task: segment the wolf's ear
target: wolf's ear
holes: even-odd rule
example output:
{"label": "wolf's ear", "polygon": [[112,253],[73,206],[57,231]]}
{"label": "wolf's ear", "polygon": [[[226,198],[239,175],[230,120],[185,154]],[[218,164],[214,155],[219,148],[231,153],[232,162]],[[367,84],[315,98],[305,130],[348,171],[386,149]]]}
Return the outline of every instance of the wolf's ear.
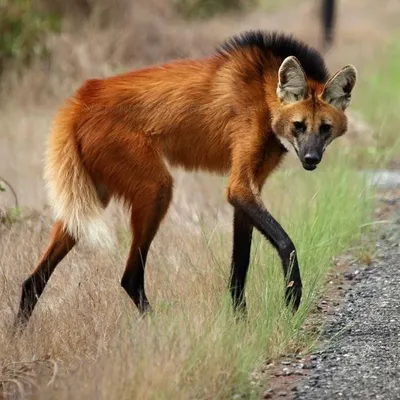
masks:
{"label": "wolf's ear", "polygon": [[350,103],[351,99],[351,93],[355,85],[357,77],[357,71],[353,65],[347,65],[341,69],[331,78],[328,81],[325,85],[321,97],[322,99],[336,108],[344,111]]}
{"label": "wolf's ear", "polygon": [[306,97],[308,89],[308,85],[305,74],[301,65],[297,58],[293,56],[288,56],[282,63],[278,72],[279,80],[276,93],[279,99],[286,104],[292,103],[303,100]]}

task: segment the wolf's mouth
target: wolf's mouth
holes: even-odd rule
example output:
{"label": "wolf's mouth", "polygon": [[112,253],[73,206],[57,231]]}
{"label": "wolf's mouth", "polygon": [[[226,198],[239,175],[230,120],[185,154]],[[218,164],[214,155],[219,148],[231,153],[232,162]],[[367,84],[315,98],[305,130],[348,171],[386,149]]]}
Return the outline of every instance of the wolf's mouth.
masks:
{"label": "wolf's mouth", "polygon": [[303,163],[303,168],[309,171],[315,170],[317,166],[317,164]]}

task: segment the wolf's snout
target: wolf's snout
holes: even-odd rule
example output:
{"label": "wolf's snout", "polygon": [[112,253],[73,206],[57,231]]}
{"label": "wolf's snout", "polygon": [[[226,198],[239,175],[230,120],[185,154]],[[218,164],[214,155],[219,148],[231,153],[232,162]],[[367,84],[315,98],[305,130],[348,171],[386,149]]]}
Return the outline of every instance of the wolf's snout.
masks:
{"label": "wolf's snout", "polygon": [[319,155],[315,152],[308,152],[304,157],[304,161],[306,164],[310,164],[315,165],[319,164],[321,160],[321,156]]}

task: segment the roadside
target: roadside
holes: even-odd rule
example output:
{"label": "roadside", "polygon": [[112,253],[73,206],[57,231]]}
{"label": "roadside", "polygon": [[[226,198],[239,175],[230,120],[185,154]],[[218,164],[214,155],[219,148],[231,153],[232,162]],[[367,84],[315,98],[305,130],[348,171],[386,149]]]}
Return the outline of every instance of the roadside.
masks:
{"label": "roadside", "polygon": [[400,278],[397,272],[400,261],[400,186],[394,189],[379,191],[375,220],[384,223],[387,227],[375,229],[373,235],[377,234],[377,242],[372,251],[376,254],[371,259],[369,255],[359,256],[358,260],[349,254],[338,258],[334,270],[329,275],[327,292],[322,297],[310,320],[309,329],[323,325],[323,330],[318,343],[309,355],[289,355],[266,368],[270,377],[268,389],[264,392],[264,399],[273,399],[284,398],[296,400],[317,399],[400,399],[400,373],[399,352],[400,336],[400,308],[398,300],[400,296]]}
{"label": "roadside", "polygon": [[387,229],[378,242],[379,256],[366,268],[360,269],[355,285],[347,292],[344,302],[328,320],[324,333],[320,351],[316,352],[316,367],[305,382],[299,385],[293,399],[332,399],[336,398],[351,399],[400,399],[400,371],[399,366],[400,346],[400,278],[398,271],[400,260],[400,213],[398,208]]}

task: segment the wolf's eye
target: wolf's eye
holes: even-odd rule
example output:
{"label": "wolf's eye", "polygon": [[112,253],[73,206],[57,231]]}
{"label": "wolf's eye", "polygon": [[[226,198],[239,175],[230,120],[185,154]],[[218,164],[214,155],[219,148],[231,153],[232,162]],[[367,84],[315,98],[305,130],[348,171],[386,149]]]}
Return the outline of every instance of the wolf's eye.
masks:
{"label": "wolf's eye", "polygon": [[306,124],[304,122],[298,121],[296,121],[293,123],[294,127],[294,133],[295,137],[296,135],[304,133],[306,130]]}
{"label": "wolf's eye", "polygon": [[330,134],[331,130],[331,125],[324,123],[322,124],[321,124],[319,129],[320,133],[321,134],[326,135]]}

